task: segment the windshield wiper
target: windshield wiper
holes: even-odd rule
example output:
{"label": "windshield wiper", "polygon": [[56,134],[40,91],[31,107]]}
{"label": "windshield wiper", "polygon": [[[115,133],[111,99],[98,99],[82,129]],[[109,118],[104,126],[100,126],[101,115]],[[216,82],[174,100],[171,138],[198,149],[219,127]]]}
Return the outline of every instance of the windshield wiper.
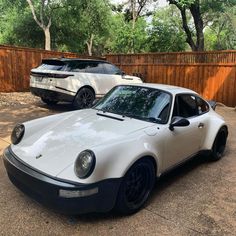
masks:
{"label": "windshield wiper", "polygon": [[161,123],[161,119],[160,118],[150,117],[142,117],[134,114],[128,113],[123,113],[122,115],[123,117],[127,117],[137,119],[146,121],[154,123]]}

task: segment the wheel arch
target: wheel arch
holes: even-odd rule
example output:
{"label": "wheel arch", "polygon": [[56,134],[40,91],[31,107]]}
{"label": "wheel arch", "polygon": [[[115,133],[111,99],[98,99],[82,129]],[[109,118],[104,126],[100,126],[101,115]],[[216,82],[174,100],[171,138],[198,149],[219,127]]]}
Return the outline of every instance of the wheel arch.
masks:
{"label": "wheel arch", "polygon": [[228,132],[228,128],[226,124],[223,125],[218,129],[213,142],[212,145],[213,148],[214,142],[216,138],[220,132],[221,129],[226,129],[226,138],[225,143],[227,140]]}
{"label": "wheel arch", "polygon": [[156,177],[158,173],[158,162],[157,157],[156,159],[153,155],[147,154],[148,155],[143,155],[138,157],[138,158],[132,160],[127,167],[123,173],[123,176],[127,173],[132,166],[136,163],[143,160],[150,160],[152,163],[155,169]]}
{"label": "wheel arch", "polygon": [[90,89],[94,94],[95,98],[96,97],[96,93],[94,88],[90,85],[85,85],[80,88],[78,90],[75,96],[76,98],[76,96],[79,92],[81,89],[86,88]]}
{"label": "wheel arch", "polygon": [[211,125],[211,127],[209,128],[207,136],[206,136],[204,144],[202,149],[205,150],[211,150],[213,146],[215,139],[217,136],[220,130],[220,129],[225,128],[227,132],[227,137],[228,135],[228,126],[224,123],[226,122],[221,122],[221,123],[216,129],[215,125]]}

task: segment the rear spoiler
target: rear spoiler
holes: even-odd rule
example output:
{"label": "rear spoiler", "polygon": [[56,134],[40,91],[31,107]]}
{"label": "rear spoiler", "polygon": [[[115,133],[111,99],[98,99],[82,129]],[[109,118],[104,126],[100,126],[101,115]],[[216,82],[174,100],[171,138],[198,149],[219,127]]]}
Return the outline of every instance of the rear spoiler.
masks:
{"label": "rear spoiler", "polygon": [[42,59],[42,64],[54,65],[58,65],[61,66],[65,65],[65,62],[64,62],[59,59],[55,58],[51,58],[49,59]]}
{"label": "rear spoiler", "polygon": [[211,100],[208,101],[208,102],[210,106],[211,106],[213,110],[215,110],[217,103],[215,101]]}

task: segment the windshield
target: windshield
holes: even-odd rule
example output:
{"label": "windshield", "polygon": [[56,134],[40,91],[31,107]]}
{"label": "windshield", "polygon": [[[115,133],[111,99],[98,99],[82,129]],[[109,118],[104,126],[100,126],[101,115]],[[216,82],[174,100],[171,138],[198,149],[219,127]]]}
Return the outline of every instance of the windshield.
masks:
{"label": "windshield", "polygon": [[104,112],[108,112],[118,114],[129,117],[147,121],[163,124],[167,123],[168,120],[171,101],[171,95],[168,93],[157,89],[142,87],[127,85],[129,86],[119,86],[114,88],[102,99],[99,102],[94,108],[98,110],[102,110]]}

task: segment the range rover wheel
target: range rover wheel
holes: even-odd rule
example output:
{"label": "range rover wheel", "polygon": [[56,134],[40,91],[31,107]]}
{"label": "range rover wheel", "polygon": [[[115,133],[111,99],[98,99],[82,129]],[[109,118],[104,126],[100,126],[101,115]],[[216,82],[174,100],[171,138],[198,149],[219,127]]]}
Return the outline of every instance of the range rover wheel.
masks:
{"label": "range rover wheel", "polygon": [[94,92],[91,89],[87,88],[84,88],[80,89],[75,98],[73,103],[73,107],[77,109],[82,109],[91,107],[95,98]]}
{"label": "range rover wheel", "polygon": [[228,133],[226,128],[224,127],[222,127],[219,131],[215,139],[211,152],[209,156],[209,159],[212,161],[216,161],[220,160],[223,156],[226,144],[227,138]]}
{"label": "range rover wheel", "polygon": [[58,102],[59,101],[46,99],[45,98],[41,98],[42,101],[48,105],[56,105]]}
{"label": "range rover wheel", "polygon": [[119,212],[123,214],[132,214],[136,212],[143,207],[149,196],[153,188],[155,181],[155,169],[153,164],[151,160],[147,159],[143,159],[135,163],[128,171],[125,175],[120,187],[115,208]]}

